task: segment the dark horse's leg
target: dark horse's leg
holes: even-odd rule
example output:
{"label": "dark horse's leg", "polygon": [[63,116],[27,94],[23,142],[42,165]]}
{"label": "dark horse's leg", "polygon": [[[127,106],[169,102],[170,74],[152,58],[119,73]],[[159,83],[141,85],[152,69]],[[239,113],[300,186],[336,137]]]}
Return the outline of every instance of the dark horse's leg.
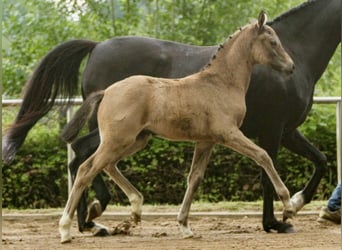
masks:
{"label": "dark horse's leg", "polygon": [[[292,225],[288,223],[279,221],[276,218],[274,214],[274,205],[273,207],[274,194],[275,194],[273,186],[264,170],[262,170],[261,180],[263,188],[263,198],[264,202],[263,207],[263,227],[266,232],[271,232],[272,229],[280,233],[294,232],[294,230]],[[267,130],[268,132],[266,134],[259,137],[259,145],[267,151],[273,162],[276,167],[276,159],[280,145],[281,133],[276,131],[275,128],[278,126],[272,126],[273,130]],[[273,133],[269,132],[272,131]]]}
{"label": "dark horse's leg", "polygon": [[[326,157],[307,140],[298,130],[295,130],[290,133],[284,134],[282,139],[281,144],[291,151],[312,161],[315,165],[315,170],[313,175],[304,189],[293,196],[291,200],[297,212],[306,204],[310,202],[317,188],[326,168]],[[291,224],[277,221],[274,215],[273,206],[273,188],[268,178],[265,173],[262,174],[262,180],[264,191],[264,200],[263,223],[264,231],[269,232],[274,229],[280,233],[294,232],[294,230]],[[260,140],[260,144],[269,154],[274,161],[275,161],[280,142],[277,141],[277,136],[269,137]]]}
{"label": "dark horse's leg", "polygon": [[326,169],[327,161],[326,157],[307,140],[298,130],[294,130],[293,132],[285,135],[282,140],[282,145],[291,151],[312,161],[315,165],[315,170],[310,180],[307,184],[303,190],[295,194],[295,195],[290,199],[298,212],[303,206],[311,201],[313,196],[316,191],[322,177]]}
{"label": "dark horse's leg", "polygon": [[[92,220],[100,215],[105,209],[111,197],[109,192],[101,176],[102,175],[97,175],[94,179],[92,183],[92,187],[94,190],[99,203],[92,203],[88,209],[86,197],[87,197],[85,193],[83,193],[79,204],[77,208],[77,212],[79,231],[82,232],[85,230],[92,230],[96,224]],[[75,157],[71,163],[70,163],[69,167],[73,180],[75,179],[79,166],[91,155],[95,152],[100,142],[99,134],[97,129],[89,133],[89,134],[78,139],[73,143],[72,142],[72,147],[75,153]],[[96,228],[98,229],[95,233],[95,235],[100,236],[104,236],[108,234],[107,230],[104,228]]]}

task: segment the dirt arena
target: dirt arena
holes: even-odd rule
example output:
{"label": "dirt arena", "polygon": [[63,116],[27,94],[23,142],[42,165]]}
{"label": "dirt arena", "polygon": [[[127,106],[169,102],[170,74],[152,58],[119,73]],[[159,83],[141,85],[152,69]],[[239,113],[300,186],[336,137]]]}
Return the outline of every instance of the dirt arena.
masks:
{"label": "dirt arena", "polygon": [[[209,211],[192,212],[190,219],[191,226],[197,237],[190,239],[182,239],[176,220],[176,209],[172,209],[160,211],[144,211],[144,215],[141,225],[131,228],[128,235],[121,234],[104,237],[94,237],[87,233],[82,234],[78,232],[75,218],[72,227],[73,241],[64,245],[59,243],[58,222],[62,210],[52,211],[46,210],[42,213],[38,211],[22,211],[18,212],[4,211],[2,217],[2,249],[16,249],[20,250],[35,249],[135,249],[141,250],[180,249],[208,249],[212,250],[221,249],[304,249],[312,250],[319,249],[341,249],[341,226],[332,224],[321,224],[316,222],[318,211],[304,211],[300,213],[291,222],[296,227],[296,233],[290,234],[266,233],[261,229],[261,215],[260,211],[237,212]],[[113,229],[129,217],[128,210],[120,211],[108,211],[96,221]],[[276,216],[282,217],[279,211]]]}

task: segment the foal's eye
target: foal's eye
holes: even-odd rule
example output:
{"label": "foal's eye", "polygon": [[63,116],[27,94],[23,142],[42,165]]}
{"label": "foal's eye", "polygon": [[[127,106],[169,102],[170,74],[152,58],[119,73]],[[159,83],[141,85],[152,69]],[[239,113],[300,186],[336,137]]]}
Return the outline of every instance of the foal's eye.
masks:
{"label": "foal's eye", "polygon": [[273,45],[273,47],[277,45],[277,42],[275,40],[271,40],[270,43],[272,47]]}

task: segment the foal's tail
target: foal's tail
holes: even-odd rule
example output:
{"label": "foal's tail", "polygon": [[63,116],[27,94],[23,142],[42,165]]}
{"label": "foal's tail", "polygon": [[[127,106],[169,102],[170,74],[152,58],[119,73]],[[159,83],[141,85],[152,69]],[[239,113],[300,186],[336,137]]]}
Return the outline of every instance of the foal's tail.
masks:
{"label": "foal's tail", "polygon": [[29,131],[41,117],[48,113],[54,104],[55,100],[58,95],[65,98],[70,98],[77,94],[78,86],[78,77],[80,64],[85,56],[90,53],[97,44],[96,42],[85,40],[71,40],[56,47],[43,58],[31,77],[26,84],[25,91],[22,104],[13,124],[7,129],[6,134],[3,138],[2,149],[2,157],[5,163],[9,163],[13,160],[16,153],[24,141]]}
{"label": "foal's tail", "polygon": [[104,90],[93,93],[88,97],[85,100],[82,105],[75,114],[72,119],[64,128],[61,134],[61,137],[65,142],[70,143],[74,140],[80,131],[84,126],[97,109],[104,95]]}

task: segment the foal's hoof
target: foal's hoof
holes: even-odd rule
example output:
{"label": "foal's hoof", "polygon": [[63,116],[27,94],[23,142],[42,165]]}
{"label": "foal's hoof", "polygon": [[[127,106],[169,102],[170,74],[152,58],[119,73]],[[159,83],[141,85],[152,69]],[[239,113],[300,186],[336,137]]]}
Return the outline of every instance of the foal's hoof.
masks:
{"label": "foal's hoof", "polygon": [[297,212],[302,209],[305,204],[305,201],[304,196],[302,192],[303,191],[300,191],[298,192],[291,197],[290,202],[292,206],[293,206],[296,212]]}
{"label": "foal's hoof", "polygon": [[61,238],[61,243],[66,243],[71,242],[72,237],[71,236],[70,232],[71,220],[68,215],[63,214],[63,215],[59,222],[59,231]]}
{"label": "foal's hoof", "polygon": [[125,221],[119,224],[114,228],[113,229],[111,233],[111,235],[116,235],[120,234],[125,235],[130,235],[131,233],[131,229],[133,226],[131,222],[129,221]]}
{"label": "foal's hoof", "polygon": [[66,243],[70,243],[72,239],[71,235],[69,234],[61,234],[61,242],[62,244]]}
{"label": "foal's hoof", "polygon": [[71,238],[66,238],[68,239],[61,239],[61,243],[63,244],[72,242],[71,241]]}
{"label": "foal's hoof", "polygon": [[180,229],[183,236],[183,239],[187,239],[195,237],[194,236],[194,234],[188,226],[183,226],[185,225],[180,224]]}
{"label": "foal's hoof", "polygon": [[183,239],[187,239],[194,238],[194,234],[183,234]]}
{"label": "foal's hoof", "polygon": [[287,222],[285,221],[290,218],[290,219],[294,217],[296,214],[297,213],[293,210],[284,210],[283,213],[283,222]]}
{"label": "foal's hoof", "polygon": [[131,221],[136,225],[138,225],[141,221],[141,215],[134,213],[132,213],[131,216]]}

